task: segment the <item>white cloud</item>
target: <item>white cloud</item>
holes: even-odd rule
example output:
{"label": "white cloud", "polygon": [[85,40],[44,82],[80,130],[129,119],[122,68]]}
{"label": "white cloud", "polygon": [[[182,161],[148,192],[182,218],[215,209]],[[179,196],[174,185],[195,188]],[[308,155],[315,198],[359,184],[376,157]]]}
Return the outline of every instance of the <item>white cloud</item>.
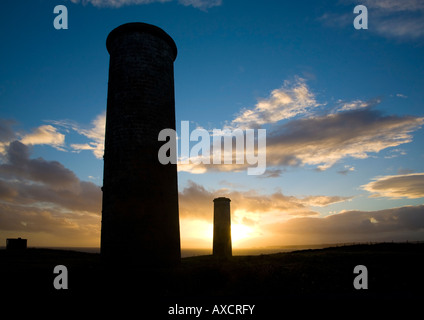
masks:
{"label": "white cloud", "polygon": [[398,148],[390,150],[389,149],[388,153],[384,158],[388,159],[395,158],[401,156],[403,156],[407,154],[405,150]]}
{"label": "white cloud", "polygon": [[366,5],[369,10],[370,18],[372,16],[374,28],[369,29],[383,36],[392,38],[403,39],[415,39],[424,36],[424,2],[421,0],[404,0],[400,1],[396,0],[364,0],[360,3]]}
{"label": "white cloud", "polygon": [[340,170],[336,172],[343,175],[346,175],[351,172],[355,171],[355,167],[347,165],[345,165],[343,170]]}
{"label": "white cloud", "polygon": [[368,9],[369,27],[368,32],[372,32],[384,37],[401,40],[415,40],[424,37],[424,2],[421,0],[348,0],[344,1],[346,5],[345,13],[337,13],[327,12],[321,16],[318,20],[329,26],[334,27],[353,28],[352,24],[354,16],[352,12],[353,6],[357,4],[365,5]]}
{"label": "white cloud", "polygon": [[73,130],[79,134],[84,136],[90,140],[86,143],[76,144],[71,144],[70,146],[74,151],[79,152],[83,150],[91,150],[96,158],[102,159],[104,152],[105,122],[106,124],[106,115],[103,111],[103,113],[99,115],[91,122],[91,126],[87,128],[82,126],[76,122],[67,120],[55,121],[49,121],[56,125],[64,128]]}
{"label": "white cloud", "polygon": [[415,39],[420,38],[424,36],[424,14],[420,14],[420,17],[411,17],[405,16],[386,18],[381,18],[377,21],[376,26],[376,32],[383,36],[400,39]]}
{"label": "white cloud", "polygon": [[348,201],[352,199],[352,197],[331,196],[310,196],[299,199],[299,202],[308,206],[323,207],[327,206],[331,204]]}
{"label": "white cloud", "polygon": [[24,135],[21,139],[22,144],[29,144],[33,145],[44,144],[52,146],[58,149],[63,151],[63,147],[65,142],[65,135],[61,133],[57,132],[56,128],[50,125],[42,125],[29,134]]}
{"label": "white cloud", "polygon": [[293,166],[306,164],[316,166],[321,170],[328,169],[341,159],[349,157],[360,159],[368,158],[370,153],[377,153],[387,148],[401,145],[413,141],[410,133],[420,128],[424,122],[424,118],[405,116],[384,116],[379,112],[366,108],[306,119],[291,120],[267,136],[267,166],[289,165]]}
{"label": "white cloud", "polygon": [[212,7],[219,6],[222,4],[222,0],[179,0],[179,3],[185,6],[192,6],[199,9],[204,10]]}
{"label": "white cloud", "polygon": [[78,128],[77,132],[85,136],[91,140],[88,144],[82,145],[74,144],[70,146],[76,150],[93,150],[93,154],[94,154],[96,158],[100,159],[103,157],[104,151],[105,123],[106,125],[106,114],[102,113],[95,118],[92,122],[91,128],[87,129]]}
{"label": "white cloud", "polygon": [[360,109],[363,108],[367,108],[372,107],[381,103],[381,99],[377,98],[368,101],[364,101],[359,99],[352,101],[348,102],[340,100],[336,109],[337,112],[347,111]]}
{"label": "white cloud", "polygon": [[[164,3],[169,2],[174,0],[72,0],[70,1],[77,4],[82,3],[83,5],[90,4],[96,7],[104,7],[119,8],[123,6],[136,5],[143,5],[153,3]],[[178,0],[179,3],[185,6],[192,6],[199,9],[204,10],[213,7],[222,5],[222,0]]]}
{"label": "white cloud", "polygon": [[16,121],[0,119],[0,154],[4,155],[9,144],[14,141],[19,139],[23,144],[32,145],[49,145],[61,151],[66,151],[64,150],[65,142],[65,135],[59,132],[54,126],[50,125],[43,125],[33,130],[33,132],[25,134],[23,133],[15,133],[12,127]]}
{"label": "white cloud", "polygon": [[269,98],[259,100],[254,109],[245,109],[232,121],[232,125],[241,128],[252,128],[261,126],[265,124],[278,122],[279,121],[292,118],[298,115],[304,115],[314,108],[321,105],[317,103],[314,95],[309,89],[304,79],[299,78],[293,83],[286,80],[280,89],[274,89],[271,93]]}
{"label": "white cloud", "polygon": [[[228,127],[232,129],[239,128],[244,129],[259,128],[268,124],[274,124],[267,130],[266,149],[266,157],[267,171],[263,177],[278,177],[282,171],[278,167],[287,166],[311,165],[322,171],[331,167],[339,161],[346,158],[367,159],[372,153],[378,153],[385,149],[411,142],[413,137],[411,133],[421,128],[424,123],[424,117],[404,116],[387,116],[374,108],[383,101],[379,98],[375,98],[367,100],[358,99],[351,101],[338,100],[335,106],[331,107],[317,101],[314,94],[308,87],[303,79],[298,79],[295,83],[285,82],[282,88],[273,90],[269,98],[260,100],[254,108],[244,109],[231,123]],[[246,170],[247,164],[235,164],[235,155],[233,146],[233,164],[195,164],[179,165],[177,170],[200,174],[210,171],[221,171],[225,172]],[[404,150],[398,148],[391,151],[385,157],[393,157],[407,154]],[[345,174],[354,171],[354,167],[346,167],[338,173]],[[316,109],[318,106],[327,106],[323,108]]]}
{"label": "white cloud", "polygon": [[173,0],[71,0],[71,2],[78,4],[78,3],[82,3],[83,5],[90,4],[97,7],[109,7],[118,8],[123,6],[132,5],[141,5],[153,3],[158,2],[162,3],[171,1]]}
{"label": "white cloud", "polygon": [[[97,159],[103,158],[104,148],[105,125],[106,117],[104,111],[92,121],[90,126],[85,127],[73,121],[68,120],[54,121],[47,121],[51,124],[39,126],[30,133],[20,133],[16,134],[11,127],[14,123],[13,121],[7,121],[3,119],[0,119],[0,155],[4,155],[7,147],[11,142],[20,138],[19,141],[26,145],[49,145],[61,151],[65,151],[70,148],[75,152],[79,152],[83,150],[91,150]],[[68,132],[71,130],[89,139],[88,141],[83,143],[73,143],[68,146],[65,143],[65,134],[59,132],[58,128],[61,128]]]}
{"label": "white cloud", "polygon": [[403,1],[395,0],[361,0],[360,2],[367,6],[369,8],[375,9],[379,9],[388,12],[405,12],[409,11],[411,12],[420,11],[424,11],[424,2],[421,0],[401,0]]}

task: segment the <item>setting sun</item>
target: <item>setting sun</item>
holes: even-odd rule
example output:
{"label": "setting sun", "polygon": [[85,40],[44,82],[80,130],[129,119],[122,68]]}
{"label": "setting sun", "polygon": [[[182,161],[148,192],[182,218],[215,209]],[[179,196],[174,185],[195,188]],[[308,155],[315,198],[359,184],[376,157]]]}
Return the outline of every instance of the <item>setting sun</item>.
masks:
{"label": "setting sun", "polygon": [[[213,225],[214,224],[199,220],[192,220],[184,219],[180,221],[180,226],[182,231],[181,238],[181,246],[184,248],[212,248],[213,236]],[[255,232],[254,228],[246,225],[237,223],[233,223],[231,226],[231,232],[232,246],[235,248],[239,248],[244,239],[245,240],[254,236]]]}
{"label": "setting sun", "polygon": [[237,247],[238,242],[247,238],[251,237],[253,231],[251,227],[241,224],[233,224],[231,227],[231,235],[232,239],[233,247]]}

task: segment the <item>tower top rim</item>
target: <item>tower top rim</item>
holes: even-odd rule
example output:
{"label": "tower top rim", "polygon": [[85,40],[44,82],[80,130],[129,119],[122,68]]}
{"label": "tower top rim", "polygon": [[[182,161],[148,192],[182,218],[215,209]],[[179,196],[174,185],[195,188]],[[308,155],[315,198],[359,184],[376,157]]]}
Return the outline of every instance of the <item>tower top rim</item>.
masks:
{"label": "tower top rim", "polygon": [[224,197],[220,197],[216,198],[212,201],[217,202],[230,202],[232,201],[228,198]]}
{"label": "tower top rim", "polygon": [[143,33],[148,33],[157,37],[161,38],[166,41],[171,48],[172,52],[173,52],[174,56],[173,60],[175,60],[177,55],[177,47],[173,39],[162,29],[154,25],[149,24],[141,22],[129,22],[131,23],[126,23],[119,26],[112,30],[109,34],[106,40],[106,48],[110,54],[111,45],[112,41],[117,37],[123,34],[128,33],[136,32]]}

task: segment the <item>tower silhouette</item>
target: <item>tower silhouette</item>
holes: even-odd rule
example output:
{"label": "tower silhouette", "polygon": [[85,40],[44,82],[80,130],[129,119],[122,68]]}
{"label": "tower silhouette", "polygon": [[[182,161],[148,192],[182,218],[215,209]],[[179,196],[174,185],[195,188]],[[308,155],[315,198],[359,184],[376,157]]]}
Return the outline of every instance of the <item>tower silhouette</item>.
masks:
{"label": "tower silhouette", "polygon": [[111,31],[106,41],[106,46],[110,55],[104,162],[101,245],[101,255],[107,260],[135,263],[148,266],[169,266],[180,262],[180,241],[178,203],[177,170],[176,164],[162,165],[158,159],[158,151],[163,142],[158,142],[158,133],[165,128],[175,129],[175,111],[173,63],[177,54],[177,48],[171,37],[161,29],[155,26],[143,23],[127,23]]}
{"label": "tower silhouette", "polygon": [[230,198],[220,197],[213,200],[214,204],[214,216],[213,239],[213,256],[220,258],[227,258],[232,256],[231,224],[230,202]]}

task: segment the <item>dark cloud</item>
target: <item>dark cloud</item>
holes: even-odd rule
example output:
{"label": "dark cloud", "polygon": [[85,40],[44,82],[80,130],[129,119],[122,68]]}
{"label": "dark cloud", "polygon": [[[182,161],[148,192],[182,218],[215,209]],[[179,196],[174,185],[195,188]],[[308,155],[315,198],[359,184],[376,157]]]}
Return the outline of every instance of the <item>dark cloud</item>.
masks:
{"label": "dark cloud", "polygon": [[397,170],[397,174],[402,175],[409,174],[414,172],[415,171],[407,168],[400,168]]}
{"label": "dark cloud", "polygon": [[256,176],[259,178],[277,178],[281,176],[284,171],[285,170],[279,169],[267,169],[264,173],[264,174]]}
{"label": "dark cloud", "polygon": [[180,213],[182,219],[200,219],[212,222],[213,212],[213,198],[220,196],[230,197],[233,222],[254,228],[256,236],[243,240],[243,246],[254,246],[260,243],[267,243],[277,245],[288,244],[313,244],[350,242],[422,240],[424,235],[424,205],[403,207],[372,211],[363,211],[357,210],[345,211],[325,217],[320,217],[318,213],[309,208],[315,206],[327,206],[338,202],[349,201],[352,197],[329,196],[309,196],[302,198],[287,196],[279,192],[268,195],[260,194],[254,191],[229,191],[225,189],[210,191],[192,181],[180,194]]}
{"label": "dark cloud", "polygon": [[412,141],[411,132],[419,129],[424,122],[424,118],[409,116],[385,116],[381,112],[368,108],[362,108],[349,111],[304,119],[297,119],[284,124],[280,128],[269,133],[267,137],[267,166],[287,165],[291,166],[303,164],[315,165],[319,169],[324,170],[330,167],[340,160],[347,157],[360,158],[367,158],[370,153],[376,153],[384,149]]}
{"label": "dark cloud", "polygon": [[351,172],[355,171],[355,168],[352,166],[346,165],[345,164],[344,169],[337,171],[337,173],[342,175],[346,175]]}
{"label": "dark cloud", "polygon": [[12,140],[16,137],[15,133],[12,128],[12,127],[15,123],[15,121],[11,120],[0,119],[0,142],[8,142]]}
{"label": "dark cloud", "polygon": [[101,210],[101,192],[99,187],[90,182],[80,181],[78,187],[73,190],[67,189],[54,190],[44,185],[38,184],[31,184],[15,182],[10,182],[4,190],[6,192],[1,192],[1,183],[0,186],[0,200],[27,205],[34,205],[43,204],[47,207],[57,209],[55,210],[67,211],[90,212],[96,214],[100,214]]}
{"label": "dark cloud", "polygon": [[16,139],[16,135],[12,127],[15,123],[13,120],[9,120],[3,119],[0,118],[0,159],[4,157],[5,149],[10,142]]}
{"label": "dark cloud", "polygon": [[404,174],[385,176],[374,178],[374,180],[367,184],[362,186],[363,189],[368,191],[372,193],[372,197],[387,197],[395,199],[400,198],[407,198],[411,199],[420,198],[424,197],[424,173],[410,173],[408,174]]}
{"label": "dark cloud", "polygon": [[77,246],[98,245],[100,237],[100,217],[97,215],[82,213],[77,214],[71,213],[65,213],[53,210],[47,206],[46,208],[40,208],[36,206],[29,206],[0,202],[0,216],[2,236],[9,235],[13,237],[19,236],[29,238],[29,246],[37,246],[41,245],[48,246]]}
{"label": "dark cloud", "polygon": [[180,217],[192,217],[204,219],[208,219],[211,217],[213,210],[213,200],[216,196],[213,192],[207,191],[204,187],[193,182],[193,181],[188,180],[188,186],[182,190],[184,191],[179,192],[179,209]]}
{"label": "dark cloud", "polygon": [[82,181],[70,170],[57,161],[47,161],[42,158],[30,159],[31,150],[28,146],[18,141],[14,141],[5,147],[4,162],[0,164],[0,231],[30,235],[32,241],[42,233],[48,236],[59,237],[59,243],[68,245],[84,243],[98,243],[100,229],[101,195],[100,187],[90,182]]}
{"label": "dark cloud", "polygon": [[374,211],[348,211],[322,218],[311,218],[307,217],[291,219],[285,222],[269,225],[264,228],[273,234],[288,237],[303,237],[305,243],[345,242],[358,241],[390,241],[421,240],[424,233],[424,205],[410,206]]}
{"label": "dark cloud", "polygon": [[30,159],[30,148],[19,141],[13,141],[6,149],[6,156],[7,162],[0,165],[0,176],[1,178],[10,180],[29,181],[40,183],[54,189],[67,188],[75,186],[79,183],[79,180],[73,172],[65,167],[57,161],[47,161],[42,158]]}
{"label": "dark cloud", "polygon": [[[307,118],[293,119],[279,125],[275,125],[267,131],[266,144],[266,172],[259,176],[264,178],[279,177],[283,171],[282,166],[299,166],[310,165],[320,171],[328,169],[340,161],[347,158],[366,159],[372,154],[378,153],[383,150],[413,141],[412,132],[420,129],[424,122],[424,117],[386,115],[372,108],[382,100],[375,99],[367,102],[361,102],[343,103],[343,107],[337,106],[338,110],[334,113],[329,113],[322,115],[311,115]],[[200,173],[211,171],[237,172],[249,168],[248,163],[236,164],[234,160],[235,156],[235,149],[233,146],[233,164],[201,164],[178,165],[179,170]],[[339,174],[346,174],[355,168],[346,166],[344,170],[340,170]],[[392,156],[396,152],[405,153],[400,149],[393,149]]]}

